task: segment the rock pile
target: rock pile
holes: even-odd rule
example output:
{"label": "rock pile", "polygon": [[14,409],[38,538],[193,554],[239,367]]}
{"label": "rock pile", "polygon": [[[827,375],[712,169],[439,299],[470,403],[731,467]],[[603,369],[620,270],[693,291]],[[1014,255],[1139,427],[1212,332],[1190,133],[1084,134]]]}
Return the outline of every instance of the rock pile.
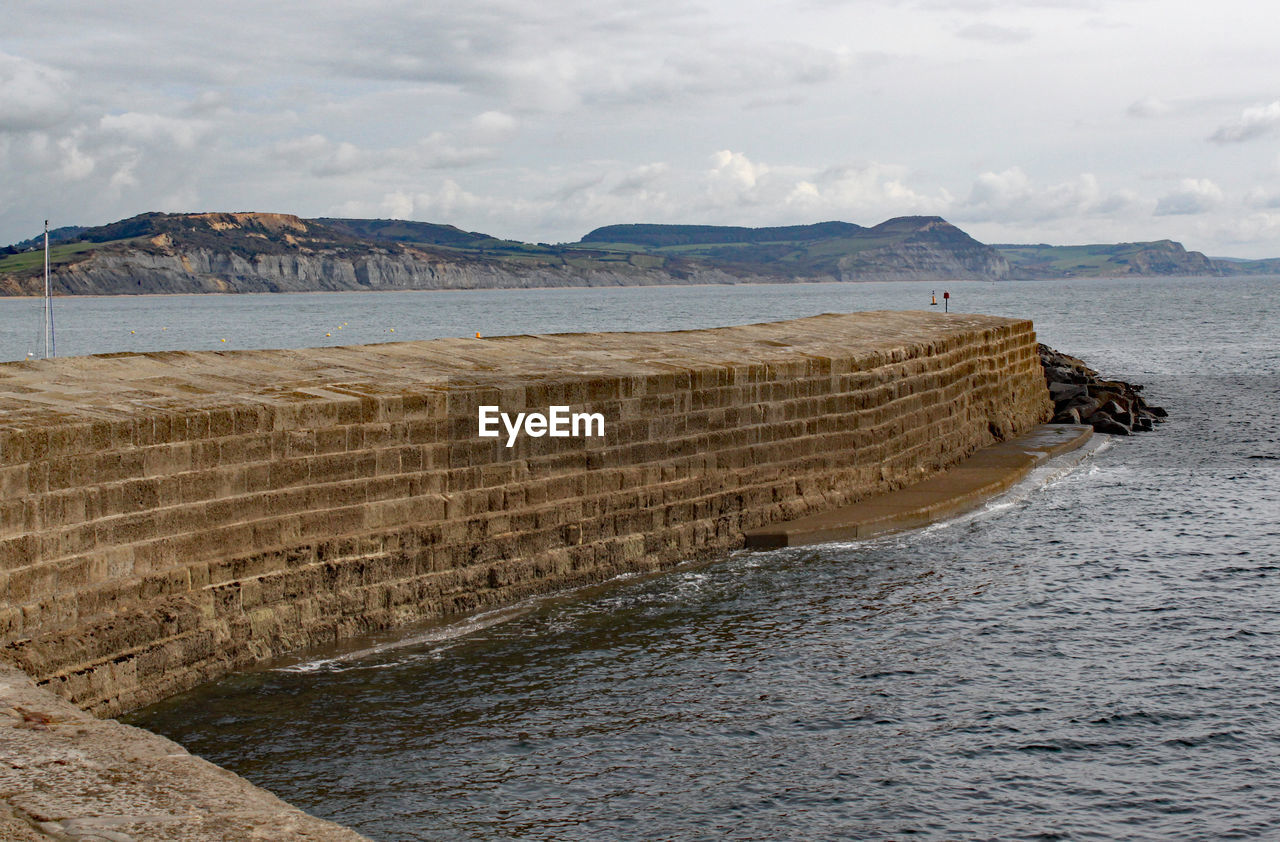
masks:
{"label": "rock pile", "polygon": [[1139,394],[1143,387],[1121,381],[1103,379],[1081,360],[1040,344],[1039,353],[1055,414],[1051,423],[1091,425],[1095,431],[1126,436],[1139,431],[1150,431],[1167,417],[1167,412],[1161,407],[1149,405]]}

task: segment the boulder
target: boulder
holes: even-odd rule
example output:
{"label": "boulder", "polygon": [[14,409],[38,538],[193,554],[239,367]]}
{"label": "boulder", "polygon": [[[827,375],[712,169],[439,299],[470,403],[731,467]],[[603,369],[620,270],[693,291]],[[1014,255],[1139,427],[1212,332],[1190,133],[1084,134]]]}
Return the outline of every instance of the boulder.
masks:
{"label": "boulder", "polygon": [[1078,409],[1065,409],[1056,413],[1050,423],[1059,424],[1070,424],[1077,425],[1082,422]]}
{"label": "boulder", "polygon": [[1125,426],[1132,428],[1134,420],[1132,412],[1117,400],[1110,400],[1100,408],[1100,412],[1104,413]]}
{"label": "boulder", "polygon": [[1140,394],[1143,386],[1101,376],[1078,359],[1059,352],[1042,344],[1038,349],[1048,391],[1054,406],[1053,423],[1090,423],[1096,431],[1129,436],[1133,430],[1150,431],[1169,414],[1162,408],[1149,405]]}
{"label": "boulder", "polygon": [[1102,406],[1101,402],[1093,398],[1087,397],[1082,397],[1069,402],[1062,407],[1061,410],[1075,410],[1082,421],[1087,419]]}
{"label": "boulder", "polygon": [[1107,413],[1100,410],[1090,418],[1090,423],[1096,432],[1127,436],[1132,434],[1131,428],[1121,423]]}
{"label": "boulder", "polygon": [[1048,386],[1051,400],[1055,403],[1055,405],[1068,402],[1080,396],[1088,396],[1088,388],[1086,384],[1050,382]]}

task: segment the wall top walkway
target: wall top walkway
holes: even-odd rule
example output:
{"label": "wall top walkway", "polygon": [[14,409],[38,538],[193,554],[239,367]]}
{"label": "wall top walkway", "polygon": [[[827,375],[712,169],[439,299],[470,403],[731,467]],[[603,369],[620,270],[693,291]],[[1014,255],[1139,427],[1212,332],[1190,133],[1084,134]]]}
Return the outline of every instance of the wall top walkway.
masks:
{"label": "wall top walkway", "polygon": [[[466,338],[294,350],[184,351],[125,353],[0,364],[0,431],[51,422],[119,420],[144,411],[190,411],[243,403],[278,405],[310,400],[372,397],[459,383],[495,385],[542,376],[642,376],[667,374],[692,368],[793,362],[799,357],[827,358],[835,350],[848,357],[892,355],[914,345],[934,345],[949,335],[1014,325],[1021,321],[983,315],[877,311],[848,314],[828,314],[783,322],[661,333],[592,333]],[[342,392],[343,384],[360,385],[358,391]]]}

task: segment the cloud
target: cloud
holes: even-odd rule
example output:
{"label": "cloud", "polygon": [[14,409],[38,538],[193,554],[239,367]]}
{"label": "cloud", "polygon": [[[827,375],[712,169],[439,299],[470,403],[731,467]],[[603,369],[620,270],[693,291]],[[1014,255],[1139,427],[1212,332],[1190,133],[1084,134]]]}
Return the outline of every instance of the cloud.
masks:
{"label": "cloud", "polygon": [[47,129],[65,120],[71,114],[70,89],[65,75],[51,68],[17,56],[0,53],[0,134]]}
{"label": "cloud", "polygon": [[1244,202],[1246,206],[1255,208],[1276,209],[1280,209],[1280,193],[1270,192],[1260,187],[1254,187],[1247,192],[1244,197]]}
{"label": "cloud", "polygon": [[679,169],[664,161],[629,167],[615,162],[585,163],[551,172],[528,172],[504,194],[472,189],[456,179],[444,178],[431,189],[389,191],[374,201],[345,203],[334,211],[349,215],[388,215],[451,222],[470,229],[505,233],[512,217],[536,220],[543,230],[524,236],[539,239],[575,239],[587,230],[612,222],[695,222],[742,225],[766,225],[840,218],[872,223],[894,216],[944,211],[952,199],[944,190],[928,196],[907,185],[908,170],[895,165],[870,163],[822,169],[762,162],[739,151],[722,149],[709,156],[709,166],[701,170]]}
{"label": "cloud", "polygon": [[115,115],[105,115],[99,119],[99,127],[107,134],[117,136],[132,142],[153,143],[157,142],[172,143],[183,149],[192,148],[210,128],[210,124],[203,120],[172,117],[151,113],[127,112]]}
{"label": "cloud", "polygon": [[797,181],[785,199],[787,205],[798,210],[824,215],[851,216],[861,220],[882,221],[878,218],[914,214],[939,214],[947,212],[954,199],[945,189],[932,196],[921,193],[905,184],[908,172],[905,167],[889,164],[870,163],[862,165],[831,168],[816,174],[811,178]]}
{"label": "cloud", "polygon": [[711,160],[713,165],[707,176],[709,188],[714,192],[747,196],[755,191],[762,178],[769,173],[768,165],[754,163],[744,154],[725,149],[712,154]]}
{"label": "cloud", "polygon": [[1008,27],[986,23],[973,23],[957,31],[957,36],[966,39],[996,44],[1008,44],[1024,42],[1031,39],[1033,35],[1029,29],[1016,27]]}
{"label": "cloud", "polygon": [[1239,220],[1234,220],[1228,225],[1223,227],[1221,237],[1227,241],[1252,244],[1260,241],[1272,243],[1280,237],[1280,213],[1268,212],[1257,212]]}
{"label": "cloud", "polygon": [[460,138],[444,132],[434,132],[413,143],[398,147],[364,148],[348,141],[336,141],[320,134],[313,134],[281,141],[271,147],[270,154],[278,163],[320,178],[390,174],[408,178],[423,170],[465,167],[494,157],[495,150],[474,142],[475,137],[494,136],[493,118],[481,115],[482,130],[472,133],[471,138]]}
{"label": "cloud", "polygon": [[984,172],[975,179],[968,195],[955,209],[958,219],[974,221],[995,221],[1009,223],[1044,222],[1079,216],[1112,214],[1133,208],[1141,203],[1136,194],[1120,191],[1104,194],[1096,177],[1089,173],[1082,174],[1073,180],[1045,186],[1035,185],[1021,168],[1014,167],[1000,172]]}
{"label": "cloud", "polygon": [[1147,96],[1130,104],[1126,110],[1130,116],[1142,118],[1155,118],[1165,116],[1173,111],[1173,106],[1166,101],[1152,96]]}
{"label": "cloud", "polygon": [[1217,143],[1235,143],[1250,140],[1273,132],[1280,124],[1280,99],[1267,105],[1246,108],[1238,118],[1222,125],[1208,139]]}
{"label": "cloud", "polygon": [[[38,3],[7,4],[0,49],[0,229],[21,240],[36,217],[97,224],[152,209],[261,208],[320,215],[348,205],[370,215],[420,216],[525,239],[573,239],[598,224],[639,220],[760,225],[842,218],[867,225],[897,214],[936,214],[986,233],[1057,241],[1086,231],[1100,240],[1216,233],[1220,220],[1271,209],[1272,196],[1244,196],[1248,185],[1277,190],[1275,104],[1252,87],[1268,73],[1265,26],[1208,32],[1186,3],[1167,11],[1156,34],[1133,0],[802,0],[793,4],[603,0],[477,0],[459,5],[383,0],[376,12],[331,0],[296,3],[66,0],[58,6],[66,26],[49,28]],[[1262,137],[1251,155],[1214,155],[1188,169],[1185,130],[1224,144]],[[1179,188],[1187,173],[1242,187],[1238,201]],[[1226,0],[1223,18],[1247,19],[1245,0]],[[1097,15],[1126,31],[1090,30]],[[1212,205],[1202,216],[1170,212]]]}
{"label": "cloud", "polygon": [[504,140],[512,135],[519,125],[519,121],[514,117],[501,111],[491,110],[479,114],[470,121],[471,134],[476,141],[493,142]]}
{"label": "cloud", "polygon": [[670,166],[662,161],[637,167],[621,175],[609,189],[610,193],[620,196],[636,196],[642,198],[657,188],[662,179],[670,173]]}
{"label": "cloud", "polygon": [[505,0],[483,0],[453,7],[446,13],[425,13],[419,3],[398,3],[374,17],[361,13],[320,36],[328,42],[309,59],[322,73],[340,78],[429,84],[455,93],[505,102],[504,109],[521,113],[562,113],[584,106],[620,107],[735,94],[761,95],[793,86],[815,86],[839,78],[857,63],[848,49],[767,37],[734,37],[738,28],[754,29],[747,20],[710,20],[708,7],[661,1],[634,8],[625,5],[574,0],[551,4],[534,4]]}
{"label": "cloud", "polygon": [[1222,204],[1224,197],[1222,190],[1210,179],[1201,179],[1187,178],[1181,180],[1179,188],[1160,198],[1154,211],[1155,216],[1188,215],[1200,214],[1212,210]]}
{"label": "cloud", "polygon": [[97,157],[85,149],[81,134],[60,137],[43,132],[32,132],[16,140],[11,141],[0,147],[0,167],[44,174],[62,182],[73,182],[85,179],[97,170],[99,163]]}

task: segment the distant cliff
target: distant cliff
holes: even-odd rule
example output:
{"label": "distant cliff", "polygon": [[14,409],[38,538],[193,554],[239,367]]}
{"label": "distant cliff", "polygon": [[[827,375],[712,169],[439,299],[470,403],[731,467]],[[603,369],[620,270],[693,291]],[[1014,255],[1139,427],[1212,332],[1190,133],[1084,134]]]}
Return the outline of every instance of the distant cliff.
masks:
{"label": "distant cliff", "polygon": [[[1277,261],[1214,261],[1173,241],[1075,246],[983,244],[940,217],[898,217],[869,228],[845,222],[762,228],[696,225],[612,225],[596,229],[574,244],[523,243],[446,225],[402,220],[306,219],[284,214],[254,213],[146,214],[94,228],[68,227],[51,232],[53,289],[59,294],[289,292],[343,290],[411,290],[883,280],[996,280],[1082,277],[1252,274],[1276,273]],[[0,249],[0,295],[35,295],[43,293],[42,237]]]}
{"label": "distant cliff", "polygon": [[899,280],[1005,279],[1010,272],[1007,258],[939,217],[899,217],[869,228],[842,222],[772,228],[663,225],[617,225],[593,230],[580,243],[602,249],[639,248],[649,253],[679,255],[688,259],[698,259],[743,274],[786,271],[791,274],[839,280]]}
{"label": "distant cliff", "polygon": [[[616,226],[595,231],[578,243],[554,245],[509,241],[451,226],[393,220],[305,219],[283,214],[245,213],[171,214],[150,213],[96,228],[72,228],[54,239],[53,287],[60,294],[194,293],[199,292],[283,292],[329,290],[402,290],[816,281],[905,278],[925,280],[1006,278],[1009,264],[999,253],[937,217],[904,217],[869,228],[841,222],[783,228],[747,229],[710,226]],[[36,251],[12,249],[0,262],[0,295],[34,295],[42,290],[42,256]]]}
{"label": "distant cliff", "polygon": [[1200,252],[1186,250],[1182,244],[1169,240],[1147,242],[1067,246],[998,244],[993,247],[1009,260],[1013,277],[1017,279],[1069,278],[1074,277],[1172,276],[1213,276],[1232,273],[1218,261],[1213,261]]}

